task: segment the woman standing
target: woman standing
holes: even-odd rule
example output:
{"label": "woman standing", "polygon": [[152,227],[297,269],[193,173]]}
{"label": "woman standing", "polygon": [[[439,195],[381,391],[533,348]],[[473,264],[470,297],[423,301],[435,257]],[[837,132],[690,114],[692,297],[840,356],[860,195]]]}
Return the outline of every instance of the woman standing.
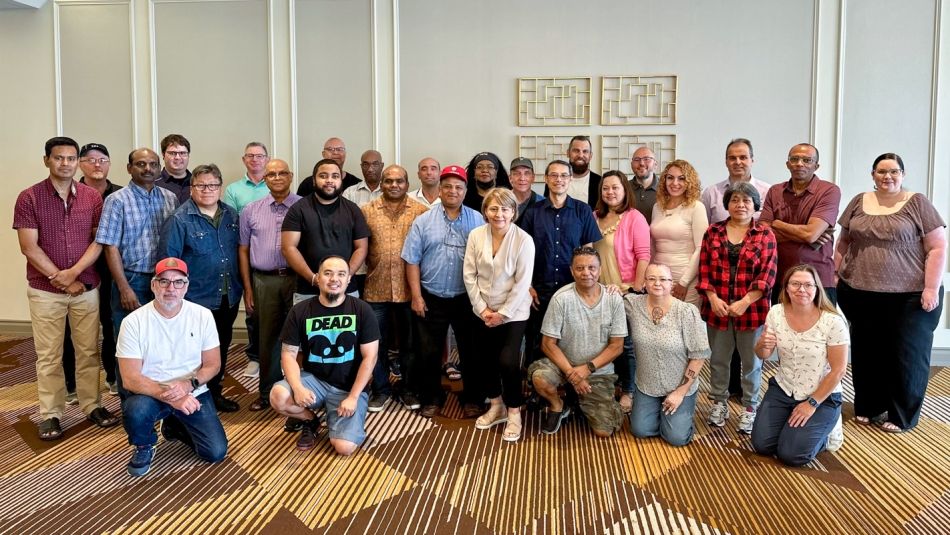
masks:
{"label": "woman standing", "polygon": [[709,224],[705,208],[699,200],[701,187],[698,174],[691,164],[683,160],[674,160],[668,164],[660,176],[661,183],[657,189],[657,201],[653,208],[650,228],[653,247],[652,259],[670,267],[674,280],[672,296],[699,307],[700,299],[695,287],[699,261],[699,251],[703,236]]}
{"label": "woman standing", "polygon": [[511,188],[509,177],[498,156],[490,152],[482,152],[475,155],[466,168],[468,189],[462,204],[474,210],[481,211],[483,198],[488,191],[495,187]]}
{"label": "woman standing", "polygon": [[852,370],[855,393],[855,413],[859,424],[878,423],[883,431],[896,433],[910,430],[917,425],[928,380],[933,336],[943,305],[942,275],[944,271],[946,250],[945,223],[927,197],[903,190],[904,163],[898,154],[886,153],[875,158],[871,173],[875,190],[859,194],[853,198],[838,221],[842,228],[835,254],[835,268],[839,278],[837,288],[840,305],[851,325],[852,353]]}
{"label": "woman standing", "polygon": [[633,435],[639,438],[658,436],[673,446],[682,446],[690,443],[694,429],[693,419],[699,383],[697,379],[704,363],[709,357],[710,351],[705,328],[696,307],[671,297],[673,280],[668,266],[651,263],[646,270],[646,283],[647,295],[625,295],[625,308],[631,335],[636,341],[636,350],[639,361],[636,370],[635,398],[630,419],[630,428]]}
{"label": "woman standing", "polygon": [[752,430],[759,398],[761,374],[761,363],[754,353],[755,338],[768,313],[770,305],[769,296],[776,279],[777,261],[777,248],[775,236],[769,227],[753,220],[753,215],[761,206],[758,191],[749,182],[738,182],[728,187],[723,196],[723,204],[730,214],[726,220],[712,225],[703,238],[700,259],[699,289],[704,295],[701,312],[708,325],[708,335],[712,353],[711,359],[710,396],[714,401],[708,420],[711,425],[723,427],[730,416],[727,402],[731,359],[734,351],[738,350],[742,366],[743,410],[737,432],[749,434]]}
{"label": "woman standing", "polygon": [[755,345],[755,354],[764,361],[778,348],[779,367],[758,410],[751,436],[752,446],[758,454],[775,455],[784,463],[791,466],[801,466],[811,461],[823,449],[836,450],[844,440],[840,425],[841,401],[841,380],[846,370],[849,337],[844,319],[839,315],[822,288],[817,270],[804,263],[786,271],[778,304],[768,312],[765,331]]}
{"label": "woman standing", "polygon": [[[606,285],[616,285],[624,292],[633,291],[638,293],[643,291],[645,271],[650,260],[650,230],[645,218],[634,207],[634,197],[631,185],[624,173],[617,171],[609,171],[601,178],[600,193],[594,215],[603,238],[593,244],[602,259],[600,282]],[[622,394],[620,400],[621,409],[626,413],[630,413],[633,398],[635,366],[632,338],[628,335],[624,341],[624,352],[614,361],[619,378]]]}
{"label": "woman standing", "polygon": [[503,440],[511,442],[519,440],[522,433],[521,407],[524,403],[520,356],[521,343],[530,310],[531,298],[529,292],[533,269],[535,248],[532,238],[524,231],[511,223],[517,218],[517,201],[511,190],[496,187],[486,193],[481,210],[488,224],[475,228],[469,235],[463,265],[463,278],[475,315],[473,333],[475,339],[479,340],[484,360],[474,369],[466,371],[467,377],[474,379],[476,386],[490,398],[491,404],[487,412],[477,419],[475,425],[477,429],[487,429],[501,423],[507,423],[503,433]]}

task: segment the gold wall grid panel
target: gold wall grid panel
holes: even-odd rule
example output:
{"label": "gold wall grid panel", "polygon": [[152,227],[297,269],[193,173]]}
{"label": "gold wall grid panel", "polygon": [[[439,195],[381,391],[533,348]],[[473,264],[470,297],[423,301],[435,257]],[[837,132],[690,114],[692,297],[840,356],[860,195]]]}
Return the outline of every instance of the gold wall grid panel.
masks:
{"label": "gold wall grid panel", "polygon": [[591,125],[591,109],[592,77],[528,77],[517,79],[518,105],[518,126],[533,127],[572,126],[582,126]]}
{"label": "gold wall grid panel", "polygon": [[618,76],[601,76],[602,97],[601,102],[601,125],[608,126],[653,125],[668,125],[677,124],[676,107],[678,88],[678,75],[618,75]]}
{"label": "gold wall grid panel", "polygon": [[616,135],[600,135],[600,149],[601,167],[602,173],[608,170],[619,170],[629,175],[631,171],[630,163],[633,152],[641,146],[648,146],[655,154],[657,161],[657,172],[659,173],[668,162],[676,159],[676,134],[620,134]]}
{"label": "gold wall grid panel", "polygon": [[544,182],[544,170],[549,162],[556,159],[567,160],[566,154],[572,135],[518,135],[516,152],[519,156],[530,159],[534,163],[535,177],[535,182]]}

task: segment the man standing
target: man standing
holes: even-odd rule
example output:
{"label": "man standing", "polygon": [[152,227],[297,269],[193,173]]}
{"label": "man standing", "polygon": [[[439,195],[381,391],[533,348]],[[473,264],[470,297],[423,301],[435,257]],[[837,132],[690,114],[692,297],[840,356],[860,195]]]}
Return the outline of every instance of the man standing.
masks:
{"label": "man standing", "polygon": [[384,165],[380,152],[373,150],[368,150],[362,153],[360,167],[364,179],[351,187],[348,188],[343,191],[343,197],[350,200],[355,203],[360,207],[378,198],[382,195],[382,191],[380,187],[381,175]]}
{"label": "man standing", "polygon": [[631,158],[631,166],[632,176],[630,180],[634,193],[635,208],[646,218],[648,225],[651,221],[653,208],[656,203],[656,189],[659,183],[656,173],[657,163],[654,152],[648,146],[641,146],[635,150]]}
{"label": "man standing", "polygon": [[[454,165],[445,168],[440,175],[441,203],[415,219],[400,255],[406,262],[406,276],[411,295],[411,308],[415,315],[418,353],[415,364],[409,372],[409,388],[419,396],[422,416],[430,418],[438,414],[444,399],[441,383],[440,366],[449,325],[454,331],[463,368],[478,365],[472,358],[473,342],[471,338],[473,316],[463,278],[463,260],[469,232],[485,222],[481,214],[461,204],[466,194],[467,174],[464,168]],[[465,418],[473,418],[482,414],[485,396],[478,393],[473,385],[465,385],[461,400]]]}
{"label": "man standing", "polygon": [[160,187],[167,189],[175,194],[179,204],[186,202],[190,196],[190,187],[192,174],[188,169],[190,154],[190,142],[183,136],[179,134],[170,134],[161,140],[161,149],[164,161],[164,168],[155,183]]}
{"label": "man standing", "polygon": [[260,350],[262,368],[260,374],[259,389],[260,397],[249,406],[250,411],[259,411],[270,407],[269,396],[273,384],[281,378],[279,337],[283,323],[293,304],[295,277],[280,250],[280,229],[288,211],[301,198],[290,191],[293,175],[285,161],[277,159],[268,161],[264,169],[263,178],[270,192],[268,196],[248,204],[240,218],[239,266],[244,288],[245,310],[259,319],[257,335],[257,344]]}
{"label": "man standing", "polygon": [[[819,166],[819,153],[815,147],[805,142],[791,147],[786,165],[792,175],[788,181],[771,186],[763,203],[760,221],[770,225],[778,243],[778,266],[777,279],[781,280],[788,268],[801,263],[808,263],[816,268],[826,293],[832,302],[836,304],[836,294],[833,255],[833,232],[838,216],[841,193],[839,187],[819,178],[815,173]],[[776,302],[784,289],[778,284],[773,290],[772,301]]]}
{"label": "man standing", "polygon": [[[345,163],[346,155],[346,148],[344,143],[341,139],[334,137],[330,137],[324,144],[322,152],[322,158],[335,160],[343,174],[341,187],[339,188],[341,192],[356,184],[360,181],[357,177],[347,172],[342,171]],[[307,197],[313,193],[315,188],[314,185],[313,176],[299,183],[296,194],[302,197]]]}
{"label": "man standing", "polygon": [[157,251],[161,225],[174,211],[177,205],[175,194],[164,188],[154,187],[160,168],[158,155],[149,148],[139,148],[129,154],[127,169],[132,179],[127,187],[111,195],[104,202],[103,213],[95,240],[104,246],[106,259],[113,281],[111,309],[115,334],[118,334],[121,323],[128,313],[152,300],[151,283],[152,271],[157,261]]}
{"label": "man standing", "polygon": [[215,463],[226,457],[228,442],[206,384],[220,372],[220,347],[211,313],[205,308],[183,299],[189,285],[188,268],[185,262],[176,258],[166,258],[157,263],[151,285],[156,299],[131,313],[121,327],[117,347],[117,355],[126,395],[122,401],[123,419],[129,442],[135,449],[126,470],[133,477],[145,476],[151,468],[157,440],[155,424],[161,420],[161,432],[166,441],[181,440],[206,462]]}
{"label": "man standing", "polygon": [[512,160],[509,170],[509,176],[511,183],[511,187],[518,203],[518,209],[517,218],[514,224],[519,224],[530,207],[544,198],[543,196],[531,190],[535,180],[535,175],[533,167],[533,163],[530,159],[518,157]]}
{"label": "man standing", "polygon": [[588,136],[579,135],[573,137],[568,148],[567,155],[572,174],[572,178],[567,191],[569,196],[582,202],[586,202],[593,210],[600,196],[600,175],[591,171],[589,166],[592,156],[592,144]]}
{"label": "man standing", "polygon": [[238,260],[239,224],[237,212],[231,207],[220,201],[222,178],[220,171],[215,164],[197,166],[192,177],[191,198],[183,204],[162,225],[159,251],[161,255],[182,259],[201,275],[190,282],[187,296],[190,301],[211,310],[220,344],[220,369],[208,383],[216,408],[224,412],[236,412],[240,405],[222,396],[222,381],[226,368],[227,354],[242,292]]}
{"label": "man standing", "polygon": [[[246,205],[267,196],[269,191],[263,178],[264,170],[269,158],[266,146],[260,142],[252,141],[246,145],[242,161],[246,169],[245,176],[227,187],[222,201],[234,208],[240,217]],[[245,323],[247,331],[248,343],[245,351],[248,361],[243,376],[248,377],[257,377],[259,373],[259,353],[257,331],[258,319],[252,310],[245,309]]]}
{"label": "man standing", "polygon": [[571,413],[557,392],[559,386],[570,382],[578,396],[580,408],[595,434],[602,437],[608,437],[622,426],[622,412],[614,397],[617,376],[614,372],[613,361],[622,351],[623,341],[627,334],[627,323],[622,298],[617,294],[608,294],[605,287],[598,282],[601,264],[597,251],[589,246],[574,250],[571,266],[574,282],[560,289],[551,300],[541,330],[543,337],[542,346],[546,357],[531,364],[527,373],[537,392],[550,404],[542,417],[542,433],[551,434],[558,432],[562,421]]}
{"label": "man standing", "polygon": [[[400,256],[406,238],[415,219],[427,211],[426,207],[408,197],[408,172],[400,166],[392,164],[382,172],[382,197],[363,205],[362,210],[370,231],[369,248],[366,261],[367,275],[363,299],[369,303],[375,314],[381,337],[379,354],[384,357],[388,356],[389,317],[395,321],[394,332],[403,335],[400,354],[400,369],[410,371],[413,358],[412,314],[410,306],[411,296],[406,278],[406,263]],[[374,369],[369,409],[372,413],[381,410],[391,393],[385,357],[379,358]],[[420,409],[420,403],[411,388],[406,387],[400,394],[404,405],[411,410]],[[403,385],[412,384],[408,372]]]}
{"label": "man standing", "polygon": [[533,238],[536,250],[531,292],[533,304],[525,333],[525,359],[528,364],[542,357],[538,334],[549,302],[555,292],[572,281],[571,261],[573,250],[582,245],[589,245],[603,238],[589,206],[567,195],[568,186],[572,178],[570,165],[560,159],[549,163],[545,171],[545,181],[548,191],[547,197],[530,208],[519,225]]}
{"label": "man standing", "polygon": [[[330,158],[318,161],[314,168],[314,193],[302,199],[291,207],[281,227],[281,250],[290,266],[297,274],[296,287],[294,299],[295,303],[317,294],[316,282],[317,274],[315,270],[324,258],[333,255],[348,259],[350,269],[348,273],[354,273],[364,262],[368,247],[369,230],[362,213],[357,205],[341,196],[342,179],[343,173],[340,164]],[[348,293],[356,290],[355,286],[347,275]]]}
{"label": "man standing", "polygon": [[409,193],[409,197],[429,208],[440,202],[440,187],[439,189],[441,167],[438,161],[430,157],[426,157],[419,161],[418,166],[417,175],[421,184],[420,188]]}
{"label": "man standing", "polygon": [[99,365],[97,355],[98,330],[99,278],[93,266],[102,249],[94,240],[102,209],[102,200],[97,190],[73,181],[78,163],[79,145],[69,137],[54,137],[46,142],[44,164],[49,170],[48,178],[21,192],[16,200],[13,224],[21,250],[27,261],[28,295],[36,356],[36,369],[40,419],[38,433],[41,440],[57,440],[63,435],[60,420],[64,413],[66,392],[62,361],[63,335],[68,317],[76,355],[77,400],[88,419],[103,428],[118,424],[118,419],[99,404]]}
{"label": "man standing", "polygon": [[[292,308],[281,334],[282,348],[280,357],[286,379],[276,383],[271,391],[271,404],[281,415],[305,421],[296,448],[302,451],[315,447],[319,419],[316,413],[321,407],[325,409],[330,443],[339,455],[351,455],[365,439],[365,423],[367,412],[367,389],[377,359],[379,333],[373,312],[366,303],[345,293],[349,277],[348,261],[338,256],[332,255],[325,258],[318,267],[316,281],[320,296],[299,303]],[[304,360],[302,373],[297,359],[302,355]]]}
{"label": "man standing", "polygon": [[[104,253],[100,254],[95,263],[95,269],[100,278],[99,291],[99,321],[102,328],[103,337],[101,355],[101,361],[106,374],[106,381],[110,394],[117,395],[115,348],[115,332],[113,327],[111,306],[112,286],[112,279]],[[107,179],[111,164],[108,151],[105,146],[97,143],[88,143],[79,150],[79,167],[83,174],[79,181],[97,190],[103,199],[122,188]],[[67,404],[78,402],[75,389],[75,352],[71,339],[69,326],[67,321],[63,349],[63,364],[65,375],[67,394]]]}

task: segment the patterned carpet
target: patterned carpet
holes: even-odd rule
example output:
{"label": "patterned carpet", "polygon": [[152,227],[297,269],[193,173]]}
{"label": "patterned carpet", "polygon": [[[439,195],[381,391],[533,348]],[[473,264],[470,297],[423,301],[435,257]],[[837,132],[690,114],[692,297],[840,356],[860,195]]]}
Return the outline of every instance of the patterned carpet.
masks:
{"label": "patterned carpet", "polygon": [[[459,406],[452,395],[443,416],[429,421],[390,402],[385,411],[368,417],[368,442],[350,459],[333,455],[323,430],[317,449],[302,454],[294,449],[296,436],[282,432],[282,420],[272,412],[252,413],[245,409],[256,396],[256,380],[239,377],[245,363],[242,345],[231,347],[226,393],[242,402],[242,412],[222,415],[231,445],[227,460],[212,467],[197,461],[181,443],[160,443],[151,473],[135,480],[124,472],[131,451],[121,426],[103,431],[86,422],[76,406],[66,408],[66,439],[48,444],[36,439],[36,392],[32,340],[0,338],[0,533],[314,533],[822,533],[948,533],[950,521],[950,370],[934,368],[920,426],[911,434],[891,435],[845,420],[846,443],[837,453],[822,453],[812,465],[794,470],[752,453],[747,437],[735,433],[735,418],[723,429],[711,429],[700,419],[693,445],[674,449],[657,440],[636,440],[625,431],[609,439],[595,439],[581,418],[571,417],[557,435],[541,436],[537,414],[526,414],[525,440],[513,445],[502,442],[500,426],[488,431],[475,431],[472,421],[461,420]],[[118,399],[104,394],[105,406],[118,411]],[[699,415],[705,413],[710,403],[700,396]],[[851,403],[846,403],[845,418],[852,416]],[[851,385],[846,383],[846,399],[851,400]]]}

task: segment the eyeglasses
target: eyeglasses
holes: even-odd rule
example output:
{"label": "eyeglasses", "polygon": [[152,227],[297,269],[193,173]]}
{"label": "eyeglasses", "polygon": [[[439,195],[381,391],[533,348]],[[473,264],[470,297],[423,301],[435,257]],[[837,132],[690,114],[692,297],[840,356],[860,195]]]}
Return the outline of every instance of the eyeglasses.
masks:
{"label": "eyeglasses", "polygon": [[496,166],[492,164],[488,163],[490,164],[479,164],[475,166],[475,170],[478,171],[492,171],[496,170]]}
{"label": "eyeglasses", "polygon": [[264,174],[263,177],[265,179],[273,179],[278,177],[283,178],[290,178],[292,175],[292,173],[288,171],[282,171],[278,172],[272,172]]}
{"label": "eyeglasses", "polygon": [[655,158],[651,157],[636,157],[632,158],[632,163],[649,163],[655,160]]}
{"label": "eyeglasses", "polygon": [[813,158],[808,157],[790,156],[787,161],[792,164],[803,163],[801,164],[809,165],[817,161]]}
{"label": "eyeglasses", "polygon": [[673,278],[664,277],[648,276],[644,279],[651,284],[672,282]]}
{"label": "eyeglasses", "polygon": [[326,152],[337,153],[345,152],[347,148],[343,147],[324,147],[322,150]]}
{"label": "eyeglasses", "polygon": [[161,288],[168,288],[170,284],[176,289],[181,289],[185,287],[189,282],[187,278],[173,280],[164,278],[156,278],[152,280],[154,280],[158,283]]}
{"label": "eyeglasses", "polygon": [[553,180],[568,180],[573,176],[569,173],[563,173],[559,174],[555,173],[549,173],[544,176]]}
{"label": "eyeglasses", "polygon": [[110,162],[110,158],[86,158],[80,159],[80,162],[89,163],[94,165],[98,164],[100,165],[104,165]]}
{"label": "eyeglasses", "polygon": [[186,157],[190,154],[189,153],[188,151],[166,151],[166,153],[165,154],[171,157]]}
{"label": "eyeglasses", "polygon": [[153,168],[158,169],[160,166],[159,162],[153,162],[137,161],[132,163],[132,166],[142,170],[149,168]]}
{"label": "eyeglasses", "polygon": [[193,184],[191,187],[200,191],[218,191],[222,184]]}
{"label": "eyeglasses", "polygon": [[880,177],[892,176],[893,177],[898,177],[904,172],[900,169],[879,169],[874,171],[874,174]]}
{"label": "eyeglasses", "polygon": [[814,283],[808,282],[803,283],[796,281],[792,281],[788,283],[788,288],[794,291],[797,291],[804,288],[806,291],[810,291],[815,290],[816,286]]}
{"label": "eyeglasses", "polygon": [[263,160],[267,158],[267,154],[245,154],[244,157],[245,159],[256,160]]}

